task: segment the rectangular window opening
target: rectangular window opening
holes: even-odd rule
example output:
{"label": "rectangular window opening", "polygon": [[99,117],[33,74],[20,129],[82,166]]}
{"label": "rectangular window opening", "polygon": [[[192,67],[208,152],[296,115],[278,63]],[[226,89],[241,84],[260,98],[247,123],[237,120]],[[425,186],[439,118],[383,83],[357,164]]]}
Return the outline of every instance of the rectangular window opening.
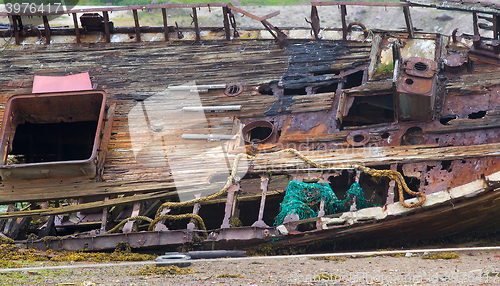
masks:
{"label": "rectangular window opening", "polygon": [[31,179],[49,177],[59,177],[95,174],[96,161],[105,110],[106,94],[102,91],[82,91],[76,92],[15,95],[7,101],[1,137],[1,153],[3,160],[0,170],[3,180],[14,179]]}
{"label": "rectangular window opening", "polygon": [[387,95],[365,96],[359,97],[355,97],[354,101],[348,112],[347,116],[344,117],[342,121],[342,127],[353,126],[362,126],[393,122],[395,120],[393,102],[393,97],[392,93]]}

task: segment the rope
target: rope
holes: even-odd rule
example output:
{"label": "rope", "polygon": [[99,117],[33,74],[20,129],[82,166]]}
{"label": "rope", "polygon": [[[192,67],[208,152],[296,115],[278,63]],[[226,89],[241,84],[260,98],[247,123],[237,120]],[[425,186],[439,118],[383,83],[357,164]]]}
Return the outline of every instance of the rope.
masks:
{"label": "rope", "polygon": [[145,216],[137,216],[135,217],[131,217],[124,220],[120,222],[120,223],[110,230],[106,232],[106,234],[113,233],[126,223],[130,221],[140,220],[147,221],[151,223],[154,220],[150,218]]}
{"label": "rope", "polygon": [[[375,177],[387,177],[392,180],[396,182],[398,186],[399,196],[399,202],[403,207],[410,208],[421,206],[425,203],[426,197],[424,193],[420,192],[415,192],[409,189],[402,175],[398,171],[392,170],[380,170],[368,168],[363,166],[353,165],[352,168],[357,169]],[[298,151],[291,148],[278,151],[277,153],[292,153],[310,165],[320,169],[336,169],[331,167],[324,165],[319,164],[313,161],[306,157]],[[420,201],[413,203],[408,204],[404,202],[404,191],[411,195],[420,197]]]}
{"label": "rope", "polygon": [[[421,206],[425,203],[426,197],[424,193],[420,192],[415,192],[409,189],[402,175],[398,171],[390,170],[381,170],[371,169],[367,167],[362,166],[358,166],[358,169],[372,176],[377,177],[387,177],[392,180],[396,181],[398,186],[399,196],[399,203],[403,206],[407,208],[412,208],[416,207]],[[413,203],[408,204],[404,202],[403,190],[412,196],[416,196],[420,197],[420,201]]]}
{"label": "rope", "polygon": [[[164,219],[177,220],[187,218],[193,218],[199,221],[200,228],[206,230],[203,220],[200,216],[194,214],[172,215],[161,215],[162,210],[166,207],[181,207],[190,206],[200,202],[211,200],[220,196],[226,192],[232,184],[238,169],[238,162],[244,157],[248,159],[253,159],[257,156],[252,156],[245,153],[240,153],[234,159],[231,173],[226,182],[225,186],[218,192],[208,196],[183,202],[164,202],[158,209],[154,220],[151,221],[149,228],[150,231],[154,230],[154,226],[161,220]],[[374,177],[386,177],[397,182],[399,194],[399,202],[403,207],[410,208],[421,206],[425,203],[426,197],[424,193],[419,192],[415,192],[409,189],[402,175],[398,171],[392,170],[379,170],[357,165],[353,165],[351,169],[357,169],[366,173]],[[274,153],[292,153],[311,166],[321,169],[337,169],[317,163],[308,158],[295,149],[287,148]],[[420,200],[414,203],[408,204],[404,202],[404,191],[411,195],[420,197]],[[110,232],[121,225],[119,224],[118,226],[107,232]]]}
{"label": "rope", "polygon": [[164,219],[173,220],[178,220],[182,219],[191,218],[197,220],[199,224],[199,229],[204,230],[206,230],[206,228],[203,220],[199,215],[191,213],[186,213],[188,214],[176,215],[162,215],[158,217],[151,221],[148,231],[153,231],[155,227],[158,222]]}

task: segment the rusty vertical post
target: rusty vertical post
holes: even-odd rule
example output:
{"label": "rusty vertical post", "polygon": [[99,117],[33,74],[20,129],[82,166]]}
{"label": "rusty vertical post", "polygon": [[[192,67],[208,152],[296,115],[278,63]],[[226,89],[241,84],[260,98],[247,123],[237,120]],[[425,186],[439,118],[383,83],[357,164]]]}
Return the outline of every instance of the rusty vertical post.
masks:
{"label": "rusty vertical post", "polygon": [[[320,202],[320,205],[317,217],[323,217],[325,214],[324,207],[325,209],[325,200],[322,199]],[[321,219],[316,221],[316,229],[318,230],[322,230],[323,228],[322,222]]]}
{"label": "rusty vertical post", "polygon": [[[103,209],[103,211],[101,221],[101,226],[100,233],[102,234],[106,232],[107,230],[107,223],[108,213],[108,209],[107,207]],[[108,201],[109,199],[109,197],[107,195],[104,199],[104,201]]]}
{"label": "rusty vertical post", "polygon": [[45,36],[46,40],[45,44],[50,44],[51,37],[50,32],[50,28],[47,16],[42,16],[43,24],[44,24]]}
{"label": "rusty vertical post", "polygon": [[479,35],[478,19],[477,14],[476,12],[473,12],[473,25],[474,35]]}
{"label": "rusty vertical post", "polygon": [[136,38],[136,42],[141,42],[140,27],[138,16],[137,10],[133,10],[133,14],[135,26]]}
{"label": "rusty vertical post", "polygon": [[[130,217],[132,218],[140,215],[141,207],[142,203],[140,202],[136,202],[135,204],[134,202],[132,213]],[[128,221],[123,227],[123,233],[131,233],[133,230],[134,220],[130,221]],[[138,226],[138,223],[137,224]]]}
{"label": "rusty vertical post", "polygon": [[230,31],[230,27],[228,14],[228,10],[229,8],[227,6],[222,8],[223,10],[223,18],[224,22],[225,38],[228,42],[229,41],[231,40]]}
{"label": "rusty vertical post", "polygon": [[[198,215],[199,211],[201,207],[200,203],[198,202],[196,202],[193,207],[193,214]],[[192,219],[188,224],[187,227],[188,230],[194,230],[195,228],[195,226]],[[196,194],[195,197],[195,199],[199,199],[201,196],[201,194]]]}
{"label": "rusty vertical post", "polygon": [[[169,230],[167,226],[164,224],[165,220],[161,220],[156,224],[155,229],[155,231],[167,231]],[[170,212],[171,210],[170,208],[166,207],[161,211],[160,216],[164,215]]]}
{"label": "rusty vertical post", "polygon": [[254,227],[268,228],[269,226],[263,221],[263,217],[265,205],[267,190],[268,190],[269,178],[269,174],[265,174],[261,175],[261,186],[262,194],[258,217],[257,221],[252,224],[253,228]]}
{"label": "rusty vertical post", "polygon": [[72,13],[74,25],[76,38],[76,43],[78,44],[82,43],[81,42],[79,31],[78,22],[76,13]]}
{"label": "rusty vertical post", "polygon": [[196,42],[199,42],[201,40],[200,35],[198,19],[197,14],[196,7],[193,7],[192,9],[193,15],[192,15],[195,28],[196,38]]}
{"label": "rusty vertical post", "polygon": [[414,30],[411,17],[410,10],[409,6],[404,6],[403,9],[406,24],[409,38],[414,38]]}
{"label": "rusty vertical post", "polygon": [[108,13],[107,11],[103,11],[103,15],[105,28],[105,39],[106,43],[110,43],[110,35],[109,22],[109,18]]}
{"label": "rusty vertical post", "polygon": [[347,13],[346,9],[346,5],[341,5],[341,12],[342,24],[343,40],[347,40],[347,28],[346,17]]}
{"label": "rusty vertical post", "polygon": [[17,17],[20,17],[18,16],[13,16],[15,15],[11,16],[12,23],[13,25],[15,41],[15,44],[18,45],[20,44],[20,38],[18,26]]}
{"label": "rusty vertical post", "polygon": [[319,40],[320,21],[317,8],[316,6],[311,6],[311,25],[313,32],[315,40]]}
{"label": "rusty vertical post", "polygon": [[167,17],[166,8],[162,8],[161,10],[162,10],[163,23],[164,29],[164,37],[165,41],[169,41],[169,31],[167,23]]}
{"label": "rusty vertical post", "polygon": [[239,183],[234,183],[236,184],[231,185],[227,191],[227,196],[225,208],[225,213],[223,221],[221,228],[230,228],[230,222],[229,222],[232,212],[233,202],[235,197],[235,193],[238,191],[240,186]]}
{"label": "rusty vertical post", "polygon": [[[386,205],[393,204],[394,202],[394,192],[396,183],[394,179],[389,182],[389,186],[386,201]],[[390,169],[394,171],[397,171],[397,164],[391,164]]]}

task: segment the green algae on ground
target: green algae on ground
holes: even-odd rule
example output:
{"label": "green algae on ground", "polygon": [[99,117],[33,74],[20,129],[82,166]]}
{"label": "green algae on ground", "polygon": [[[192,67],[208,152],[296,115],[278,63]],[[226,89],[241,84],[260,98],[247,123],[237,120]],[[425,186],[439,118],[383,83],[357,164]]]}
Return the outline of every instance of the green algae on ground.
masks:
{"label": "green algae on ground", "polygon": [[103,253],[99,252],[95,253],[89,252],[58,252],[49,260],[56,262],[77,262],[81,261],[92,262],[98,262],[121,261],[144,261],[153,260],[157,257],[154,255],[133,253],[128,251],[116,251],[112,253]]}
{"label": "green algae on ground", "polygon": [[459,255],[455,253],[447,252],[444,252],[440,253],[435,253],[423,255],[421,258],[424,259],[455,259],[459,258]]}
{"label": "green algae on ground", "polygon": [[0,244],[13,244],[14,242],[14,240],[10,238],[6,237],[0,236]]}
{"label": "green algae on ground", "polygon": [[342,277],[333,274],[323,273],[314,278],[314,280],[340,280],[341,278]]}
{"label": "green algae on ground", "polygon": [[311,258],[314,260],[318,260],[335,261],[345,261],[348,259],[344,257],[332,256],[324,256],[322,257],[315,257]]}
{"label": "green algae on ground", "polygon": [[0,260],[11,261],[25,261],[29,262],[38,261],[47,261],[50,259],[47,254],[48,253],[38,251],[37,249],[26,249],[20,248],[12,244],[2,244],[0,247]]}
{"label": "green algae on ground", "polygon": [[192,274],[197,272],[193,270],[188,268],[181,268],[175,265],[171,265],[171,266],[164,267],[148,266],[142,269],[135,273],[132,274],[135,275],[161,275],[170,274],[175,275],[188,274]]}
{"label": "green algae on ground", "polygon": [[265,256],[284,255],[288,255],[303,254],[306,252],[306,248],[299,248],[285,247],[275,246],[274,247],[272,243],[264,243],[256,246],[248,250],[247,251],[247,256]]}
{"label": "green algae on ground", "polygon": [[20,263],[16,263],[18,262],[2,259],[0,259],[0,268],[15,268],[20,266]]}
{"label": "green algae on ground", "polygon": [[217,276],[217,278],[243,278],[245,277],[241,274],[232,274],[224,273],[222,274]]}
{"label": "green algae on ground", "polygon": [[127,261],[142,261],[153,260],[157,257],[154,255],[133,253],[129,250],[122,251],[120,250],[116,250],[111,253],[95,252],[72,252],[48,250],[44,252],[37,249],[31,248],[26,249],[18,247],[12,244],[4,244],[0,246],[0,261],[19,261],[28,262],[41,261],[64,262],[77,262],[81,261],[94,262]]}

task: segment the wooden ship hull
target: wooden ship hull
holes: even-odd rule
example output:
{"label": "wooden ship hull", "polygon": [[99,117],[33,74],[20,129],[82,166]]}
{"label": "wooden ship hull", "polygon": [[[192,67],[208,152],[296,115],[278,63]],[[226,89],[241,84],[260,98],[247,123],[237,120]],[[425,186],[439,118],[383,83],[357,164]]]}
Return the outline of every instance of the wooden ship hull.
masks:
{"label": "wooden ship hull", "polygon": [[[25,14],[0,12],[0,16],[9,16],[13,24],[0,32],[6,43],[1,54],[0,104],[2,116],[0,205],[9,205],[8,211],[0,214],[0,233],[30,247],[75,250],[109,250],[124,241],[134,248],[194,247],[200,249],[248,249],[268,242],[277,247],[305,247],[315,244],[331,245],[352,241],[404,242],[478,231],[491,232],[499,230],[500,138],[500,29],[500,8],[496,4],[409,0],[399,3],[312,2],[309,28],[279,28],[269,23],[279,12],[260,17],[229,4],[173,4],[64,10],[61,14],[73,14],[75,27],[50,27],[46,14],[32,14],[45,20],[43,29],[21,25]],[[410,10],[422,6],[471,12],[474,35],[450,35],[420,32],[413,28]],[[377,30],[358,22],[346,23],[346,11],[353,5],[392,7],[405,15],[405,29]],[[195,13],[199,8],[222,9],[223,27],[200,27]],[[339,5],[343,26],[337,29],[320,28],[321,7]],[[166,9],[192,9],[194,27],[180,27],[168,23]],[[141,27],[136,10],[162,10],[163,27]],[[110,28],[108,12],[133,10],[135,26]],[[237,12],[262,23],[264,29],[239,28],[234,17]],[[478,19],[487,19],[493,26],[478,25]],[[493,37],[483,36],[484,29],[491,30]]]}

